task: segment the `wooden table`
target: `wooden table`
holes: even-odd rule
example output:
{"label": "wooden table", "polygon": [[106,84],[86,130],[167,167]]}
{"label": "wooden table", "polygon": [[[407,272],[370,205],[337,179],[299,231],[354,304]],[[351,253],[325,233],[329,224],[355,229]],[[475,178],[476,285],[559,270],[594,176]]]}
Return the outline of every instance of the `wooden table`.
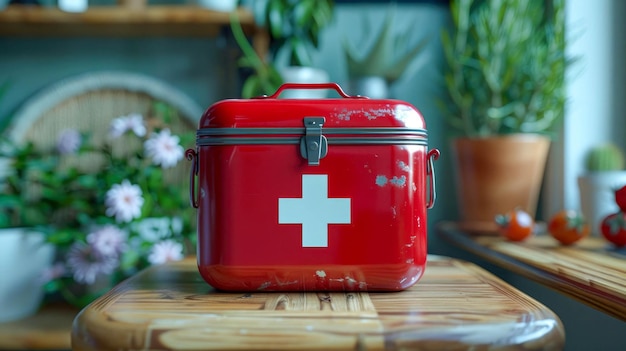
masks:
{"label": "wooden table", "polygon": [[491,233],[470,232],[462,230],[453,223],[439,223],[437,228],[438,234],[449,242],[506,269],[536,281],[626,322],[626,250],[616,250],[604,239],[597,237],[588,237],[571,246],[562,246],[546,233],[540,233],[522,242],[512,242]]}
{"label": "wooden table", "polygon": [[435,255],[429,258],[425,275],[415,286],[403,292],[385,293],[262,293],[225,293],[216,291],[202,280],[193,261],[186,261],[151,267],[119,285],[110,292],[81,311],[75,319],[72,334],[72,347],[76,350],[131,349],[168,350],[172,349],[289,350],[385,350],[408,349],[431,350],[454,349],[485,349],[489,346],[508,350],[563,349],[564,331],[560,320],[552,311],[474,264]]}

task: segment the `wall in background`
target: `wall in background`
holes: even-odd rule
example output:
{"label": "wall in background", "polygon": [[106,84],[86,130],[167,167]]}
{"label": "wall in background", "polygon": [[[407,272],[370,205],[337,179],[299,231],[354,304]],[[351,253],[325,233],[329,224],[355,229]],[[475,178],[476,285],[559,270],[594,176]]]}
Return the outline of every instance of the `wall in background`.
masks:
{"label": "wall in background", "polygon": [[206,106],[224,97],[232,97],[238,94],[236,69],[234,57],[237,53],[233,47],[227,46],[224,40],[175,38],[146,38],[142,39],[134,38],[125,39],[109,38],[0,38],[0,82],[8,81],[11,85],[5,97],[0,103],[0,123],[36,93],[52,84],[76,75],[89,72],[108,70],[121,70],[151,75],[164,81],[186,93],[201,106]]}
{"label": "wall in background", "polygon": [[[321,47],[315,62],[318,66],[327,70],[332,80],[346,87],[348,79],[345,58],[341,43],[345,40],[349,40],[355,48],[369,49],[375,36],[388,12],[393,10],[394,20],[393,32],[403,32],[409,30],[415,33],[411,44],[427,38],[428,42],[424,51],[408,69],[405,76],[392,85],[390,90],[391,98],[399,99],[410,103],[420,110],[426,121],[430,148],[439,148],[443,155],[435,162],[437,186],[437,201],[434,208],[428,211],[428,222],[431,234],[429,238],[429,252],[440,253],[443,244],[432,234],[434,225],[441,220],[451,220],[457,218],[451,160],[446,132],[446,124],[437,106],[437,99],[441,94],[443,84],[441,76],[443,53],[439,39],[442,28],[447,25],[449,18],[447,6],[432,3],[400,4],[393,5],[377,3],[347,5],[339,4],[336,8],[336,17],[334,22],[321,39]],[[372,25],[368,36],[364,31],[368,22]]]}

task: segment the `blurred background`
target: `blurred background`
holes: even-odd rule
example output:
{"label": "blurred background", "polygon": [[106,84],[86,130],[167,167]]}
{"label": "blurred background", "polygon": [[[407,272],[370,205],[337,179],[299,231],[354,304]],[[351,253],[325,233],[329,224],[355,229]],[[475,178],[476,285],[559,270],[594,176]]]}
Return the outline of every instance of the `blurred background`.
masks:
{"label": "blurred background", "polygon": [[[429,253],[453,256],[476,262],[549,307],[563,320],[567,334],[567,350],[622,350],[626,324],[531,281],[496,267],[451,246],[437,237],[434,227],[441,221],[453,221],[459,218],[454,189],[453,165],[450,156],[450,132],[437,102],[444,94],[442,74],[445,64],[440,32],[451,25],[449,2],[444,0],[368,1],[336,0],[334,8],[333,20],[320,31],[319,48],[312,53],[313,66],[325,70],[330,80],[348,88],[350,81],[343,47],[347,41],[355,50],[364,52],[377,33],[384,25],[389,13],[393,13],[392,30],[396,33],[410,32],[406,46],[414,45],[425,39],[423,46],[396,80],[388,86],[387,97],[408,101],[424,114],[428,130],[430,147],[440,149],[442,156],[436,164],[438,196],[436,205],[429,213]],[[159,36],[135,36],[25,35],[3,30],[0,36],[0,83],[7,83],[7,89],[0,103],[0,125],[7,126],[15,114],[32,102],[32,98],[57,83],[82,74],[110,71],[137,73],[157,79],[182,92],[201,110],[222,99],[240,97],[244,80],[238,61],[241,51],[229,29],[225,27],[215,37],[194,33],[177,37]],[[591,146],[604,141],[611,141],[626,149],[626,100],[624,95],[626,91],[626,23],[623,19],[626,14],[626,2],[618,0],[565,0],[567,38],[573,38],[567,48],[569,54],[579,57],[579,61],[567,75],[565,116],[558,127],[559,135],[552,144],[537,213],[537,219],[545,219],[561,208],[580,209],[576,179],[584,170],[584,154]],[[241,5],[253,11],[255,1],[242,1]],[[89,6],[111,4],[103,0],[89,1]],[[174,3],[150,0],[149,5]],[[42,6],[55,6],[52,1],[42,1]],[[0,32],[3,25],[0,15]]]}

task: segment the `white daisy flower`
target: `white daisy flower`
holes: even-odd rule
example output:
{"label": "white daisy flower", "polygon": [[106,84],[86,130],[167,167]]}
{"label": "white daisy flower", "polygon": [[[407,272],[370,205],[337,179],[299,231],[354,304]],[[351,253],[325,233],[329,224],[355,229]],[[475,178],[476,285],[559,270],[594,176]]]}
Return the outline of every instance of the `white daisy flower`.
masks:
{"label": "white daisy flower", "polygon": [[80,147],[82,143],[82,139],[81,135],[77,130],[73,129],[65,129],[58,136],[56,145],[57,151],[61,154],[73,154],[77,152]]}
{"label": "white daisy flower", "polygon": [[154,265],[161,264],[172,261],[178,261],[183,259],[183,249],[182,244],[172,240],[166,240],[157,243],[153,246],[150,253],[148,257],[149,262]]}
{"label": "white daisy flower", "polygon": [[98,252],[102,255],[107,256],[117,256],[125,250],[126,246],[126,240],[127,236],[126,233],[115,226],[111,225],[107,225],[99,229],[88,234],[86,238],[88,243]]}
{"label": "white daisy flower", "polygon": [[93,284],[96,280],[97,276],[101,274],[111,274],[119,264],[116,257],[98,255],[92,247],[81,242],[77,242],[73,244],[68,253],[67,259],[67,263],[73,275],[74,280],[79,283],[86,284]]}
{"label": "white daisy flower", "polygon": [[141,208],[144,202],[141,188],[137,185],[131,184],[128,180],[124,180],[121,184],[115,184],[107,191],[105,200],[106,210],[106,215],[110,217],[115,216],[116,222],[130,222],[134,218],[139,218],[141,215]]}
{"label": "white daisy flower", "polygon": [[143,116],[139,114],[131,114],[126,116],[122,116],[114,119],[111,121],[109,133],[110,137],[114,139],[118,138],[124,134],[129,131],[133,131],[133,133],[139,137],[143,137],[146,133],[146,128],[143,120]]}
{"label": "white daisy flower", "polygon": [[179,160],[183,159],[184,153],[184,148],[179,143],[179,137],[175,135],[171,135],[170,129],[165,129],[160,132],[152,134],[149,139],[145,141],[144,146],[147,155],[152,158],[154,164],[159,165],[163,168],[169,168],[175,166]]}

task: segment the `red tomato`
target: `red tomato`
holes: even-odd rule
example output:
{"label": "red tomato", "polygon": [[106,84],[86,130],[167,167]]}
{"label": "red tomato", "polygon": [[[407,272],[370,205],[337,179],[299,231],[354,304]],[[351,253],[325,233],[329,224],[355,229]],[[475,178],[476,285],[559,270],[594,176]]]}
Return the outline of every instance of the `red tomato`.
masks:
{"label": "red tomato", "polygon": [[495,221],[498,227],[500,234],[512,241],[522,241],[532,235],[534,227],[534,220],[528,213],[520,209],[515,209],[504,214],[500,214],[495,217]]}
{"label": "red tomato", "polygon": [[610,242],[614,244],[615,246],[620,247],[626,246],[626,213],[622,212],[619,212],[606,216],[601,223],[601,232],[604,237]]}
{"label": "red tomato", "polygon": [[548,224],[548,232],[558,241],[564,245],[570,245],[589,235],[590,231],[589,225],[588,225],[583,217],[579,212],[571,210],[561,210],[554,215],[550,220]]}
{"label": "red tomato", "polygon": [[622,212],[626,212],[626,185],[615,191],[615,200],[618,206]]}

